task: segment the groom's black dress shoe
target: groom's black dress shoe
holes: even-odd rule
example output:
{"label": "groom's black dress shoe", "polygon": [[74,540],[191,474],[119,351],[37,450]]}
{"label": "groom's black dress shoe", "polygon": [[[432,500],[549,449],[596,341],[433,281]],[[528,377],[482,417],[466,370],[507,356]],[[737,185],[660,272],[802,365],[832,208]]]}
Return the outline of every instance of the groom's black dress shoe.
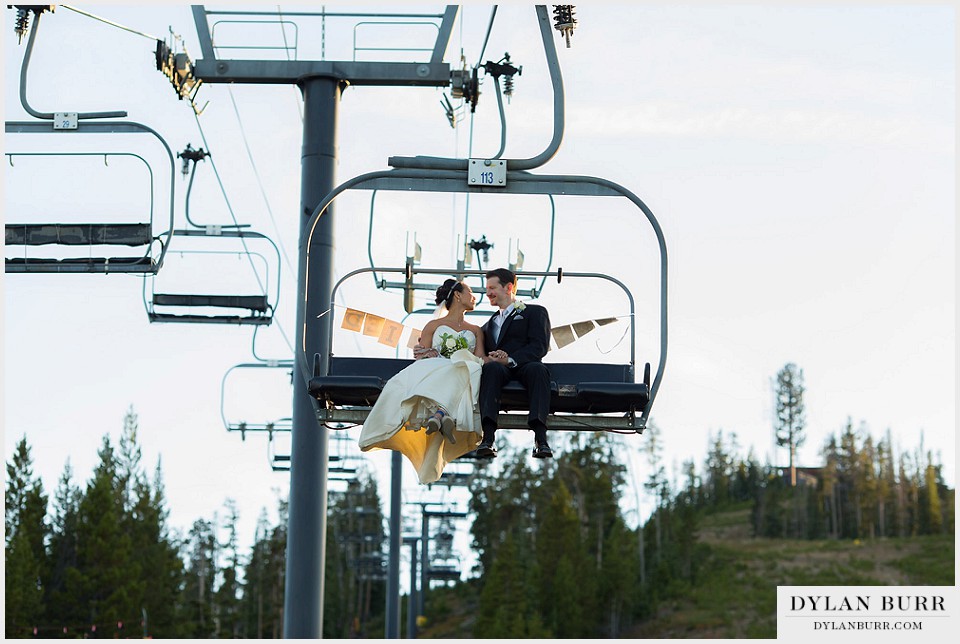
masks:
{"label": "groom's black dress shoe", "polygon": [[493,439],[484,439],[476,449],[475,452],[477,458],[493,458],[497,456],[497,451],[493,444]]}
{"label": "groom's black dress shoe", "polygon": [[545,442],[536,443],[532,454],[534,458],[544,459],[545,458],[553,458],[553,452],[550,446]]}

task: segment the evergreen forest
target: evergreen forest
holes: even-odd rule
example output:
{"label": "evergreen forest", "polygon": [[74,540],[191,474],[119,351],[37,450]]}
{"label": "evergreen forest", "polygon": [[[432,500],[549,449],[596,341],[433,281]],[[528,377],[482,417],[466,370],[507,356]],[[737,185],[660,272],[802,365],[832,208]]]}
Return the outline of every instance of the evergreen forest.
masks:
{"label": "evergreen forest", "polygon": [[[651,421],[637,446],[643,453],[645,479],[634,486],[620,457],[623,441],[604,433],[570,432],[557,459],[534,463],[526,450],[501,450],[497,469],[478,467],[470,482],[470,539],[478,564],[453,585],[435,584],[427,591],[417,637],[560,638],[662,636],[649,628],[668,610],[712,582],[724,560],[736,565],[737,552],[724,550],[701,534],[727,512],[740,512],[752,543],[806,543],[826,553],[844,544],[937,540],[936,573],[909,576],[910,583],[953,585],[954,490],[943,480],[941,462],[921,444],[911,450],[896,450],[889,432],[879,439],[850,420],[821,446],[819,467],[799,467],[792,456],[803,438],[802,373],[788,364],[775,386],[778,401],[777,442],[791,453],[788,467],[759,462],[751,450],[743,454],[734,433],[712,433],[703,463],[686,460],[678,472],[665,463],[661,451],[666,430]],[[8,463],[5,494],[5,636],[9,638],[143,637],[160,638],[282,638],[286,529],[286,501],[278,499],[278,524],[271,525],[263,508],[250,550],[241,550],[236,502],[227,498],[222,515],[197,519],[185,532],[170,525],[160,462],[149,473],[141,462],[136,413],[129,409],[117,445],[104,435],[98,451],[99,462],[85,485],[78,483],[68,462],[51,496],[33,471],[30,445],[22,438]],[[375,481],[360,477],[329,497],[323,625],[324,638],[385,637],[387,523]],[[620,502],[622,495],[645,498],[646,515],[639,530]],[[870,579],[854,575],[811,582],[854,586]],[[774,611],[775,599],[768,589],[755,603]],[[776,633],[746,628],[745,636],[772,637]],[[402,624],[406,624],[407,596],[401,599]]]}

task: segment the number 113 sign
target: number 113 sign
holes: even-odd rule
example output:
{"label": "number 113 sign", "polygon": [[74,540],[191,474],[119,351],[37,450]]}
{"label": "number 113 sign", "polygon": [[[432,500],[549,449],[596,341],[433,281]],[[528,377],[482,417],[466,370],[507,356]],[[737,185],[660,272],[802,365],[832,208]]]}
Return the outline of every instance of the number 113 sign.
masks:
{"label": "number 113 sign", "polygon": [[468,166],[468,184],[472,186],[491,187],[506,187],[506,161],[495,159],[470,159]]}

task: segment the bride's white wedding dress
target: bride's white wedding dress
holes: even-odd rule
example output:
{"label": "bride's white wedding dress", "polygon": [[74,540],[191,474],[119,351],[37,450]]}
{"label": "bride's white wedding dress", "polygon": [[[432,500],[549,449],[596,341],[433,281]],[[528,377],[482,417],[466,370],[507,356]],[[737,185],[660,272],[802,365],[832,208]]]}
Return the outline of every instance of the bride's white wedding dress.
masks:
{"label": "bride's white wedding dress", "polygon": [[[434,333],[430,346],[442,352],[442,343],[459,337],[466,341],[468,349],[458,349],[447,358],[441,357],[416,360],[387,382],[363,425],[359,439],[360,450],[391,449],[401,452],[415,467],[421,485],[437,481],[447,463],[476,448],[482,437],[479,416],[476,406],[483,362],[472,353],[476,346],[476,338],[471,330],[458,331],[446,325],[440,325]],[[456,423],[454,434],[457,443],[452,444],[439,432],[426,434],[426,422],[441,406]]]}

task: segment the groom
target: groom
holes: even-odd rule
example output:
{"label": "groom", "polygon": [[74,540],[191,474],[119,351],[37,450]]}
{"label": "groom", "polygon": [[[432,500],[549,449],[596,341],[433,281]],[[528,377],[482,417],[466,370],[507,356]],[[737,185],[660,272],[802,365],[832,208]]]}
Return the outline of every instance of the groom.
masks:
{"label": "groom", "polygon": [[550,373],[541,360],[549,348],[550,324],[547,310],[541,306],[516,302],[517,276],[510,270],[499,268],[486,273],[486,294],[490,303],[500,309],[483,327],[484,344],[488,351],[482,369],[479,393],[479,404],[483,436],[475,455],[480,458],[492,458],[496,456],[494,444],[503,387],[511,380],[519,380],[528,391],[529,405],[528,425],[534,432],[535,447],[532,454],[536,458],[550,458],[554,455],[546,439],[546,423],[550,401]]}

